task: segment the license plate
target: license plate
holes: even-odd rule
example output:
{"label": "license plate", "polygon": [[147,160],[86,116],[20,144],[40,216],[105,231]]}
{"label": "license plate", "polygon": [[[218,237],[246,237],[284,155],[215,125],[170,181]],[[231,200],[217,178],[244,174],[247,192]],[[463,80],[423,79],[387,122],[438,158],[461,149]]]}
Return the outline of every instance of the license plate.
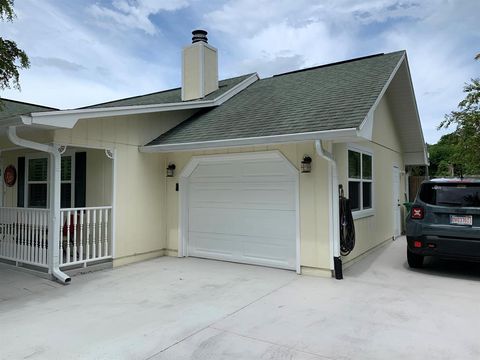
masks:
{"label": "license plate", "polygon": [[450,224],[456,225],[460,225],[471,226],[473,223],[473,219],[471,215],[461,216],[454,215],[450,215]]}

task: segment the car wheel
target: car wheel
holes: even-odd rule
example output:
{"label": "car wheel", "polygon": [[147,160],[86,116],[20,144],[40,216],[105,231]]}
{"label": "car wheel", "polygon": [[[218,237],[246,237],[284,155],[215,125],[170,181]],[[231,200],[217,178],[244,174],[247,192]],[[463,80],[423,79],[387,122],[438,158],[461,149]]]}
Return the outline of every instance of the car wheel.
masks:
{"label": "car wheel", "polygon": [[423,266],[424,255],[419,255],[414,253],[407,249],[407,257],[408,263],[411,268],[422,268]]}

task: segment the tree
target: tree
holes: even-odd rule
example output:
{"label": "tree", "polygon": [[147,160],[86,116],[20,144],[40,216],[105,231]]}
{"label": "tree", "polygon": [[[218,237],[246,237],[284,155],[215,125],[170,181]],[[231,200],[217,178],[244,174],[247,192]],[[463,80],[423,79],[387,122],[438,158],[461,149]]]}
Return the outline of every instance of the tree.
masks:
{"label": "tree", "polygon": [[[19,77],[19,69],[28,68],[30,65],[28,57],[24,51],[18,48],[17,44],[13,41],[0,37],[0,90],[3,90],[7,88],[15,88],[20,90]],[[13,10],[14,0],[0,0],[0,20],[12,22],[16,15]]]}
{"label": "tree", "polygon": [[465,99],[460,102],[458,106],[458,110],[446,115],[444,120],[440,124],[439,129],[444,128],[448,128],[451,126],[457,126],[454,132],[458,138],[457,144],[455,146],[455,152],[452,156],[452,160],[457,164],[461,166],[464,174],[475,175],[480,174],[480,78],[470,80],[472,81],[464,86]]}
{"label": "tree", "polygon": [[459,139],[457,134],[454,132],[449,134],[443,135],[437,143],[432,145],[428,145],[429,158],[430,164],[429,169],[431,177],[444,177],[452,175],[451,170],[458,162],[457,152]]}

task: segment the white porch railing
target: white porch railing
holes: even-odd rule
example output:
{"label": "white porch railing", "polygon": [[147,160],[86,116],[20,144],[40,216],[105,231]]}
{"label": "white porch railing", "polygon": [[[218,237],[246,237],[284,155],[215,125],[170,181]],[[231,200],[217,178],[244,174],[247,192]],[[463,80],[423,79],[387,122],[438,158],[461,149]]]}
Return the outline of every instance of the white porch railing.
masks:
{"label": "white porch railing", "polygon": [[60,267],[82,264],[85,266],[89,263],[112,258],[112,238],[111,223],[112,206],[106,206],[104,207],[95,207],[79,208],[61,209],[60,220]]}
{"label": "white porch railing", "polygon": [[47,249],[48,245],[48,231],[49,209],[43,209],[9,208],[2,207],[0,210],[0,258],[22,263],[44,267],[48,267]]}

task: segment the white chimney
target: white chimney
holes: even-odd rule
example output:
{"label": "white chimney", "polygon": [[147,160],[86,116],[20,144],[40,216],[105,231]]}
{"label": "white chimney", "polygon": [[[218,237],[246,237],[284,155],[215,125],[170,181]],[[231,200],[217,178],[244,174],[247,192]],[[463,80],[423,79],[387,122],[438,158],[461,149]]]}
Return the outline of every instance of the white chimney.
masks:
{"label": "white chimney", "polygon": [[207,32],[203,30],[194,30],[191,45],[183,49],[182,58],[182,101],[200,99],[218,89],[218,60],[217,49],[208,44]]}

